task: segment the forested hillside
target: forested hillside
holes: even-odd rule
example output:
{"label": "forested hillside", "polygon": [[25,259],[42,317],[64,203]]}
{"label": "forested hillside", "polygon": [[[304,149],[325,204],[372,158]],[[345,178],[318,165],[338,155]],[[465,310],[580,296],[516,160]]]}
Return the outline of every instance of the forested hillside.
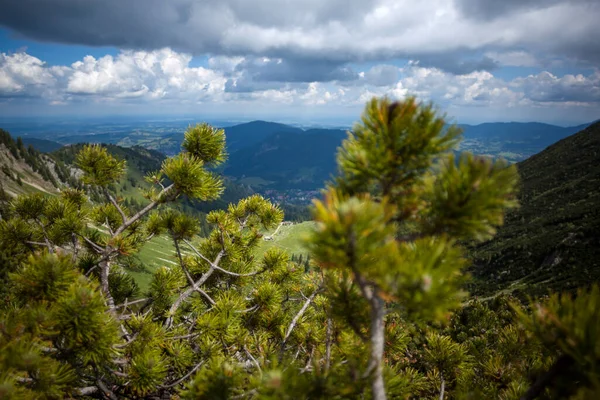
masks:
{"label": "forested hillside", "polygon": [[478,294],[488,295],[504,290],[509,292],[516,291],[522,294],[537,295],[551,291],[574,290],[600,279],[600,123],[596,123],[581,131],[552,145],[545,150],[518,164],[518,169],[521,177],[520,208],[507,214],[505,224],[493,239],[474,248],[475,266],[472,271],[478,281],[473,290]]}
{"label": "forested hillside", "polygon": [[270,188],[287,189],[291,188],[311,190],[322,188],[327,180],[331,178],[336,168],[335,154],[337,149],[346,135],[345,131],[325,130],[320,132],[312,132],[294,133],[290,132],[273,134],[259,143],[242,149],[234,153],[225,167],[226,174],[242,178],[253,177],[263,179],[269,183],[265,186]]}

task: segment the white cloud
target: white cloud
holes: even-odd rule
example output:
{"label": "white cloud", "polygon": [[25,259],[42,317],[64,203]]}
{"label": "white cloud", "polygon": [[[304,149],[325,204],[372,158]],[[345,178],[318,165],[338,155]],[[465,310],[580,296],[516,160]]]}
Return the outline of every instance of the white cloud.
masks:
{"label": "white cloud", "polygon": [[395,98],[415,95],[424,100],[432,100],[443,108],[466,110],[483,106],[492,109],[517,109],[548,108],[549,113],[579,105],[598,108],[600,104],[600,72],[597,70],[589,75],[569,75],[559,76],[544,72],[507,81],[499,78],[489,71],[479,71],[462,74],[454,74],[435,67],[421,65],[418,61],[411,61],[401,67],[383,64],[377,65],[356,74],[354,80],[304,83],[300,82],[268,81],[268,74],[260,75],[266,67],[277,70],[278,60],[247,59],[215,57],[208,59],[206,66],[191,66],[192,56],[166,48],[153,51],[123,51],[114,57],[109,55],[97,59],[89,56],[68,66],[49,66],[41,60],[25,53],[11,54],[0,54],[0,98],[16,100],[35,98],[49,105],[89,104],[117,106],[121,104],[132,104],[152,110],[163,110],[166,104],[174,110],[179,105],[209,105],[228,104],[260,109],[267,108],[276,112],[278,108],[292,106],[299,110],[303,108],[359,107],[372,97],[385,95]]}
{"label": "white cloud", "polygon": [[138,51],[123,51],[116,58],[108,55],[97,60],[89,55],[82,60],[72,64],[71,72],[66,89],[69,94],[113,96],[120,98],[147,96],[151,98],[178,97],[190,96],[199,99],[215,96],[222,92],[226,80],[219,72],[201,67],[188,67],[192,59],[190,55],[178,53],[168,49],[163,49],[150,52]]}
{"label": "white cloud", "polygon": [[[55,84],[56,80],[52,72],[53,70],[46,67],[44,62],[37,58],[24,53],[8,54],[0,53],[0,95],[38,95],[49,87]],[[56,72],[63,72],[60,68]]]}

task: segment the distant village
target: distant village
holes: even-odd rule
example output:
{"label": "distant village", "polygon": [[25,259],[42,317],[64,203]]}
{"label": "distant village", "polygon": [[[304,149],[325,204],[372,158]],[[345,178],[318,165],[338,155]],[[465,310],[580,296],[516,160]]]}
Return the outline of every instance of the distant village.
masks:
{"label": "distant village", "polygon": [[320,190],[306,190],[296,189],[282,190],[268,189],[261,193],[265,197],[274,202],[279,203],[293,204],[302,205],[306,205],[311,203],[312,199],[316,198],[320,196]]}

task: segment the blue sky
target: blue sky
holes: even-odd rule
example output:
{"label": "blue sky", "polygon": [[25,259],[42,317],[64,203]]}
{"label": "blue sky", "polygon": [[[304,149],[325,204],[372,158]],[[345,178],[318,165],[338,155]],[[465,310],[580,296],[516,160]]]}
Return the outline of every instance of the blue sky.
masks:
{"label": "blue sky", "polygon": [[457,122],[474,123],[489,121],[540,121],[565,125],[584,123],[600,118],[600,44],[595,38],[600,37],[600,2],[589,0],[556,1],[552,0],[432,0],[425,2],[398,0],[301,0],[286,2],[275,0],[173,0],[169,2],[158,0],[89,0],[85,2],[74,0],[0,0],[0,117],[31,116],[93,117],[115,115],[267,119],[305,122],[334,121],[347,122],[357,118],[366,100],[375,95],[401,98],[410,94],[435,103]]}

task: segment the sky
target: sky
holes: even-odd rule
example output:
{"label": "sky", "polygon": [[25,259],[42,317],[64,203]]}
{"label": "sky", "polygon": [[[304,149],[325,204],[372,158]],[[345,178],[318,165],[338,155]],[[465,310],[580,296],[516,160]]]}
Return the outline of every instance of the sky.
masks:
{"label": "sky", "polygon": [[366,101],[376,95],[400,99],[412,94],[424,101],[431,101],[454,122],[475,123],[490,121],[537,121],[569,126],[600,119],[600,1],[594,0],[215,0],[0,0],[0,117],[11,117],[188,116],[219,118],[349,122],[358,118]]}

